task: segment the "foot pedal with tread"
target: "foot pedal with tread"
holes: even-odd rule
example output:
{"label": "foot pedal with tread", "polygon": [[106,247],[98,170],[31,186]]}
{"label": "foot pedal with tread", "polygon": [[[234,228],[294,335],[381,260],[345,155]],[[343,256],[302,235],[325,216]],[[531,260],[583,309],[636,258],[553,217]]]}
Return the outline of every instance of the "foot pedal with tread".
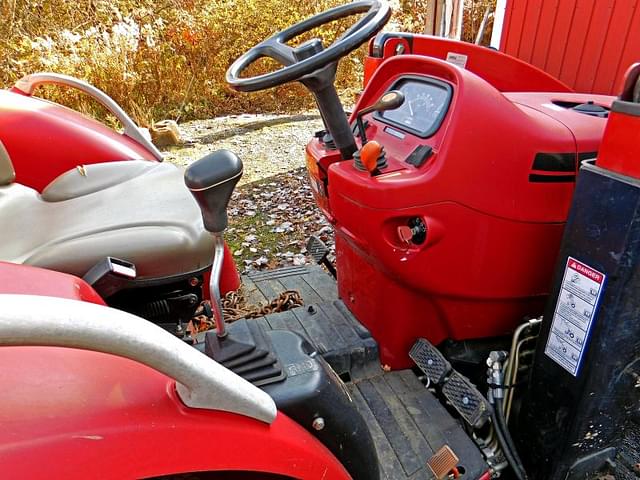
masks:
{"label": "foot pedal with tread", "polygon": [[437,480],[443,480],[449,478],[450,473],[457,467],[459,461],[458,457],[448,445],[445,445],[439,450],[428,460],[427,465]]}
{"label": "foot pedal with tread", "polygon": [[475,428],[481,428],[491,416],[491,406],[488,401],[468,379],[453,369],[451,365],[437,348],[424,338],[419,338],[413,346],[409,353],[410,357],[427,376],[432,384],[441,386],[442,393],[468,424]]}
{"label": "foot pedal with tread", "polygon": [[330,260],[328,258],[329,250],[323,241],[319,238],[314,235],[311,235],[307,243],[306,247],[308,252],[317,264],[324,265],[332,276],[336,279],[336,271]]}
{"label": "foot pedal with tread", "polygon": [[491,416],[491,406],[488,401],[468,379],[454,370],[442,387],[442,393],[468,424],[475,428],[481,428]]}
{"label": "foot pedal with tread", "polygon": [[441,384],[452,369],[450,364],[438,349],[427,340],[423,338],[419,338],[409,352],[409,356],[416,364],[427,376],[432,383],[436,385]]}

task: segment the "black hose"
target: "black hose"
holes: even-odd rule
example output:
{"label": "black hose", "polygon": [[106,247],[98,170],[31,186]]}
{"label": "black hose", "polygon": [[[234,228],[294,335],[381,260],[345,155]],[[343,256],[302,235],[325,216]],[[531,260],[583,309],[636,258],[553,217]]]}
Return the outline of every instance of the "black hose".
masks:
{"label": "black hose", "polygon": [[510,434],[504,413],[503,398],[498,398],[500,399],[496,399],[496,407],[497,411],[496,415],[501,429],[511,452],[526,480],[527,476],[523,464],[517,452],[517,450]]}
{"label": "black hose", "polygon": [[495,407],[491,413],[491,418],[494,425],[494,429],[496,433],[500,444],[507,460],[515,474],[518,480],[528,480],[528,478],[521,461],[518,455],[506,425],[502,408],[502,399],[498,398],[495,398]]}

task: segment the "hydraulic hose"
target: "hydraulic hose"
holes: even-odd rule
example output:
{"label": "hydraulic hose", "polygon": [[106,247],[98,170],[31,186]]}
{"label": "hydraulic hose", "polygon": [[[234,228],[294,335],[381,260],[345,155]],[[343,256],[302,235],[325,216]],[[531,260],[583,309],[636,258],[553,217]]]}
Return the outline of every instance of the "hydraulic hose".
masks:
{"label": "hydraulic hose", "polygon": [[504,416],[503,407],[503,398],[494,398],[495,404],[491,416],[499,442],[507,459],[513,470],[518,480],[528,480],[528,478],[509,432]]}
{"label": "hydraulic hose", "polygon": [[515,393],[514,389],[518,373],[519,355],[518,345],[520,344],[520,336],[527,330],[531,330],[535,325],[540,325],[542,321],[542,317],[531,319],[519,326],[514,333],[507,364],[505,369],[506,385],[509,387],[505,394],[504,411],[505,418],[508,424],[510,416],[511,407]]}

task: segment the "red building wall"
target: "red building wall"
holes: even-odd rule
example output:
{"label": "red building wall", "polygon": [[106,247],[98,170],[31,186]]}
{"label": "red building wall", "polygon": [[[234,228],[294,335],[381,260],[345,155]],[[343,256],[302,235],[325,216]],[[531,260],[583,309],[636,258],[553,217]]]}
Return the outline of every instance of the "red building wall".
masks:
{"label": "red building wall", "polygon": [[620,92],[623,74],[632,63],[640,61],[640,0],[507,0],[500,46],[500,50],[539,67],[578,91],[607,94],[616,94]]}

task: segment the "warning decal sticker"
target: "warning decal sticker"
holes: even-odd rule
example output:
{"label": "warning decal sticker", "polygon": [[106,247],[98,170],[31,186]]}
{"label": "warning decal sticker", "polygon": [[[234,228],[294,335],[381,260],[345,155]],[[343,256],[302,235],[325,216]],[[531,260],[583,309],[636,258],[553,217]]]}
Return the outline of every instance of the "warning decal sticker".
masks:
{"label": "warning decal sticker", "polygon": [[468,56],[463,54],[451,52],[447,53],[446,61],[464,69],[466,66]]}
{"label": "warning decal sticker", "polygon": [[602,273],[580,262],[569,256],[566,266],[545,351],[548,356],[574,376],[577,376],[584,352],[586,347],[606,276]]}

